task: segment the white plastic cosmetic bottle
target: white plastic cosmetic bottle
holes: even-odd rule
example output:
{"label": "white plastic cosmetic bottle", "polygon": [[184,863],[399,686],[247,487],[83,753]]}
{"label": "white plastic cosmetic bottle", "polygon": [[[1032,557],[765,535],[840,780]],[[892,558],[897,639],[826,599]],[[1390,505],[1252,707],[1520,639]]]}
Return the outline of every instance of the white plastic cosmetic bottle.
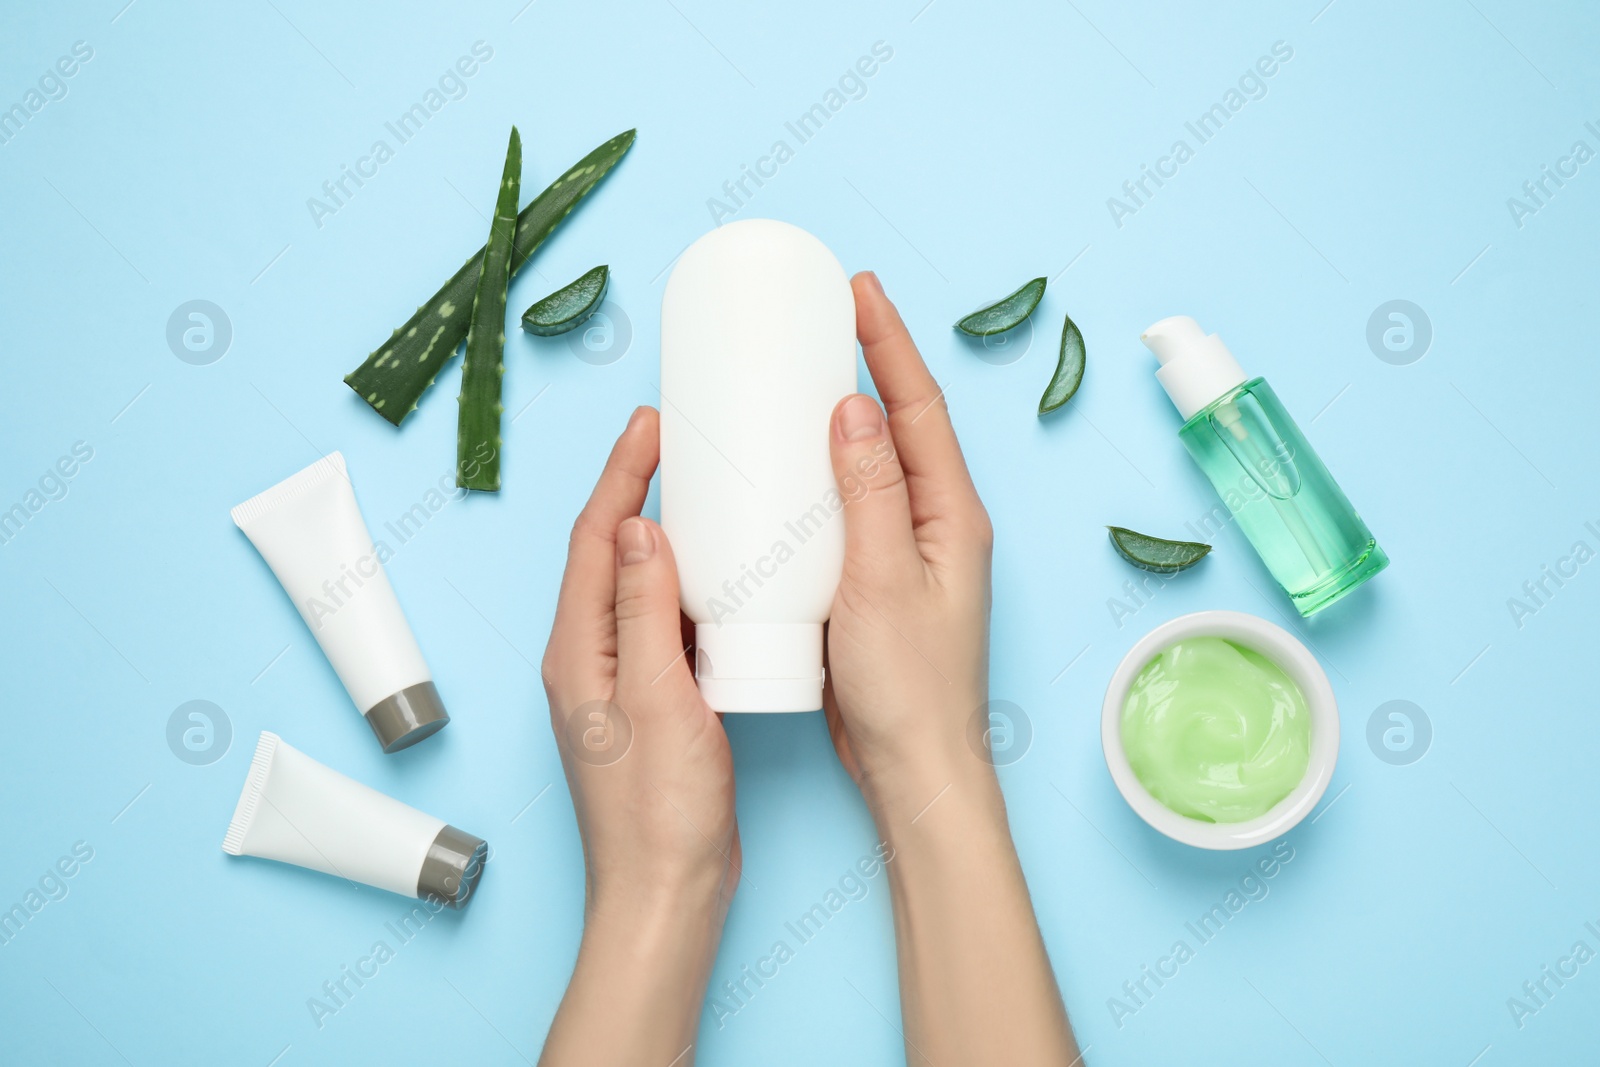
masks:
{"label": "white plastic cosmetic bottle", "polygon": [[843,503],[830,464],[829,435],[833,408],[856,388],[855,310],[850,283],[837,259],[817,238],[793,225],[765,219],[724,224],[685,250],[664,289],[661,332],[661,518],[678,563],[682,609],[696,624],[696,677],[709,707],[722,713],[819,710],[823,685],[823,631],[841,575],[844,551]]}

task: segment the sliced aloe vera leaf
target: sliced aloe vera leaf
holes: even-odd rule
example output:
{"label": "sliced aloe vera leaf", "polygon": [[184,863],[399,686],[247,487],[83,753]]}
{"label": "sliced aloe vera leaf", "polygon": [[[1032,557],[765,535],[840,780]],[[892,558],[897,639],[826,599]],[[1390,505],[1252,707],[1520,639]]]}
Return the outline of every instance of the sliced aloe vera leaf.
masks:
{"label": "sliced aloe vera leaf", "polygon": [[1047,278],[1039,277],[1028,282],[1011,294],[999,301],[971,313],[956,323],[954,328],[972,336],[982,337],[995,335],[1010,330],[1025,321],[1038,305],[1045,291]]}
{"label": "sliced aloe vera leaf", "polygon": [[[387,421],[399,426],[468,334],[468,312],[474,298],[485,249],[480,248],[390,339],[343,380]],[[630,129],[598,146],[547,188],[518,215],[510,270],[514,275],[561,222],[630,149],[637,132]]]}
{"label": "sliced aloe vera leaf", "polygon": [[524,313],[521,320],[524,331],[541,336],[552,336],[566,333],[580,325],[594,314],[603,301],[608,288],[609,278],[608,265],[602,265],[592,269],[569,284],[534,303]]}
{"label": "sliced aloe vera leaf", "polygon": [[1156,573],[1171,574],[1187,569],[1197,563],[1209,553],[1211,546],[1203,543],[1161,539],[1116,526],[1108,526],[1110,539],[1117,552],[1127,561],[1136,567]]}
{"label": "sliced aloe vera leaf", "polygon": [[482,491],[499,491],[500,470],[503,361],[505,312],[516,226],[522,156],[521,141],[517,127],[512,127],[493,217],[473,301],[464,357],[458,417],[457,487]]}
{"label": "sliced aloe vera leaf", "polygon": [[1086,351],[1082,333],[1068,315],[1064,324],[1057,367],[1039,402],[1038,412],[1041,416],[1059,408],[1072,398],[1081,384],[1086,364]]}

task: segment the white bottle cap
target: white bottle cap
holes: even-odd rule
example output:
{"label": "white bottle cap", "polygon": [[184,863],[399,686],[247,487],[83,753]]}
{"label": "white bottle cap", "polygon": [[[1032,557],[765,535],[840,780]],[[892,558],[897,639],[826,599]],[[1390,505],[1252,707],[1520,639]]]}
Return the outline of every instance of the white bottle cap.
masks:
{"label": "white bottle cap", "polygon": [[1160,366],[1155,375],[1185,420],[1248,380],[1245,373],[1227,348],[1215,334],[1207,335],[1192,317],[1179,315],[1165,318],[1148,327],[1141,335],[1141,341],[1157,356]]}
{"label": "white bottle cap", "polygon": [[819,710],[822,706],[823,673],[823,625],[808,623],[701,623],[696,626],[696,677],[703,697],[712,710],[720,712],[794,712]]}

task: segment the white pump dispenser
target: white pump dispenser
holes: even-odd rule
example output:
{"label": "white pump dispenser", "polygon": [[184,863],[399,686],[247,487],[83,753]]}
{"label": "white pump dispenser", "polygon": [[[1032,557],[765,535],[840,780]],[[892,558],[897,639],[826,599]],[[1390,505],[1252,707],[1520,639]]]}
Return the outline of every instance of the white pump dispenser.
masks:
{"label": "white pump dispenser", "polygon": [[810,233],[774,220],[747,220],[721,226],[689,246],[674,269],[663,295],[661,335],[661,518],[678,563],[682,609],[696,624],[696,673],[702,696],[720,713],[819,710],[823,683],[823,631],[843,568],[844,520],[829,453],[830,418],[837,401],[856,390],[854,300],[846,274],[832,253]]}
{"label": "white pump dispenser", "polygon": [[1194,318],[1180,315],[1165,318],[1148,327],[1141,336],[1141,340],[1156,356],[1160,365],[1156,375],[1185,421],[1247,380],[1244,371],[1217,335],[1206,335]]}

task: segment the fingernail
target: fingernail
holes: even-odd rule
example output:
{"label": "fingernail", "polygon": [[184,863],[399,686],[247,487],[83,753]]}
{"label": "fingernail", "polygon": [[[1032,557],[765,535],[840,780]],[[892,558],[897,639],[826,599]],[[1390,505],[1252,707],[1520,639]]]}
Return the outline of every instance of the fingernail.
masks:
{"label": "fingernail", "polygon": [[626,566],[641,563],[650,559],[655,554],[655,542],[652,529],[642,520],[637,518],[629,518],[623,522],[619,528],[617,542],[618,557],[621,565]]}
{"label": "fingernail", "polygon": [[639,422],[645,409],[644,405],[635,408],[628,421],[625,431],[633,429]]}
{"label": "fingernail", "polygon": [[862,273],[868,286],[879,295],[884,295],[884,291],[880,281],[874,271],[864,271]]}
{"label": "fingernail", "polygon": [[841,410],[839,420],[841,438],[847,442],[863,440],[882,435],[884,425],[881,411],[877,403],[865,395],[857,394],[846,401]]}

